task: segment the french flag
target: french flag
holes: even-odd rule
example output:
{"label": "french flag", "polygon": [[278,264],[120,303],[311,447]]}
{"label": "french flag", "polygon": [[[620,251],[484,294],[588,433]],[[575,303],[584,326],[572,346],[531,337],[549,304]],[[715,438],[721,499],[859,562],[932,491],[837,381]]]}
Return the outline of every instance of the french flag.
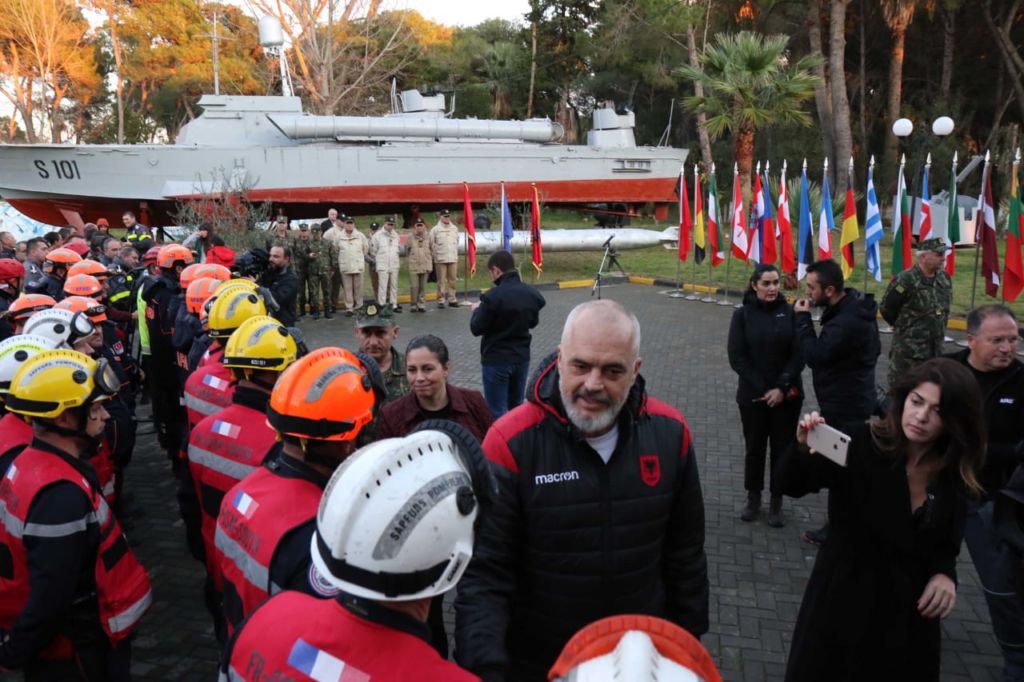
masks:
{"label": "french flag", "polygon": [[288,665],[300,671],[317,682],[369,682],[370,676],[329,653],[310,644],[300,638],[294,644],[288,658]]}
{"label": "french flag", "polygon": [[247,519],[251,518],[259,505],[253,498],[243,491],[239,490],[236,494],[232,503],[235,509]]}
{"label": "french flag", "polygon": [[212,430],[216,434],[230,438],[236,439],[240,433],[241,427],[222,420],[215,420]]}
{"label": "french flag", "polygon": [[224,391],[230,386],[230,382],[227,381],[210,374],[208,374],[201,379],[203,384],[219,391]]}

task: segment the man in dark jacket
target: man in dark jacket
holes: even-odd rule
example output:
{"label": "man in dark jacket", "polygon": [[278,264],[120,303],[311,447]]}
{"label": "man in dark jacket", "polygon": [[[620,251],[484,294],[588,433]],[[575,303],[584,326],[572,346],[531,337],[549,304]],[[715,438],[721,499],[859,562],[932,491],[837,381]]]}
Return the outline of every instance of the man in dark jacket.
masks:
{"label": "man in dark jacket", "polygon": [[708,629],[708,583],[704,541],[704,508],[691,434],[683,417],[673,408],[647,395],[640,375],[640,329],[636,318],[617,303],[605,299],[576,306],[566,321],[557,355],[542,362],[529,391],[529,400],[502,417],[490,429],[482,445],[499,480],[499,495],[482,522],[471,562],[456,597],[456,657],[459,664],[486,680],[542,680],[568,639],[583,625],[610,615],[632,613],[662,616],[699,636]]}
{"label": "man in dark jacket", "polygon": [[269,289],[279,309],[270,314],[287,327],[295,326],[297,317],[296,308],[300,285],[299,279],[291,265],[291,247],[278,245],[271,248],[269,254],[269,266],[260,284]]}
{"label": "man in dark jacket", "polygon": [[480,295],[480,301],[474,304],[470,327],[473,336],[481,336],[481,359],[484,396],[493,415],[496,419],[523,402],[529,370],[531,335],[529,331],[539,323],[539,312],[547,302],[537,289],[521,281],[510,252],[500,250],[490,256],[487,266],[495,280],[495,287]]}
{"label": "man in dark jacket", "polygon": [[987,493],[986,499],[970,502],[964,537],[978,573],[991,617],[994,633],[1003,651],[1005,668],[1003,679],[1015,682],[1024,680],[1024,536],[1020,523],[1024,516],[1024,364],[1015,356],[1019,343],[1018,322],[1013,312],[1003,305],[992,304],[982,306],[970,312],[967,319],[968,349],[949,355],[969,368],[977,380],[983,396],[988,439],[987,458],[979,480]]}
{"label": "man in dark jacket", "polygon": [[[864,295],[852,288],[844,288],[844,279],[839,265],[830,259],[817,261],[808,267],[806,282],[806,298],[796,301],[794,308],[797,314],[798,335],[805,364],[812,370],[812,380],[820,411],[827,424],[842,431],[848,430],[848,425],[868,420],[876,405],[875,369],[881,349],[877,324],[877,305],[872,297]],[[820,546],[827,538],[827,525],[816,531],[806,531],[800,535],[806,541]],[[816,334],[810,311],[812,306],[825,307],[821,320],[821,331]]]}

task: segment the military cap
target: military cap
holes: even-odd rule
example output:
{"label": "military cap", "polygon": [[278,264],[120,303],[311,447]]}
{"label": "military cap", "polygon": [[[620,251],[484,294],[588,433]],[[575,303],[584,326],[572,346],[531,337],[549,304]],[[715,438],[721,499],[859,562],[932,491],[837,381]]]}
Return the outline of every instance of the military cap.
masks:
{"label": "military cap", "polygon": [[369,303],[358,311],[356,322],[358,328],[383,327],[389,327],[394,325],[392,305],[388,304],[381,306],[375,303]]}
{"label": "military cap", "polygon": [[396,223],[396,219],[394,215],[386,215],[388,216],[384,216],[383,221],[385,224],[390,223]]}
{"label": "military cap", "polygon": [[302,231],[308,231],[310,226],[306,223],[300,223],[299,226],[299,230]]}
{"label": "military cap", "polygon": [[354,222],[353,218],[350,216],[346,214],[340,214],[338,218],[339,222]]}
{"label": "military cap", "polygon": [[382,226],[377,222],[371,222],[369,226],[370,230],[373,231],[377,231]]}
{"label": "military cap", "polygon": [[920,242],[917,247],[917,251],[931,251],[943,253],[948,249],[947,245],[943,239],[938,237],[933,237]]}
{"label": "military cap", "polygon": [[447,209],[443,209],[439,212],[441,216],[449,216],[451,215],[449,210]]}
{"label": "military cap", "polygon": [[287,217],[282,215],[278,215],[276,219],[276,223],[280,224],[284,224],[288,225],[289,221]]}

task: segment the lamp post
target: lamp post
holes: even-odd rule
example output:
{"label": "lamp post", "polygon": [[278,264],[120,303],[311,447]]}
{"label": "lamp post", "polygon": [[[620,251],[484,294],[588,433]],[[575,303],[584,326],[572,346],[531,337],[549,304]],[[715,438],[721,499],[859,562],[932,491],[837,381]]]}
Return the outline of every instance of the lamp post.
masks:
{"label": "lamp post", "polygon": [[[924,164],[923,160],[918,163],[918,168],[913,177],[913,185],[911,189],[911,230],[912,234],[917,225],[920,187],[923,182]],[[930,130],[935,137],[945,137],[951,134],[955,128],[955,124],[952,118],[944,115],[934,119]],[[911,136],[916,128],[910,119],[902,118],[893,123],[892,130],[897,137],[902,138]],[[920,129],[911,141],[911,150],[919,149],[927,145],[927,133]]]}

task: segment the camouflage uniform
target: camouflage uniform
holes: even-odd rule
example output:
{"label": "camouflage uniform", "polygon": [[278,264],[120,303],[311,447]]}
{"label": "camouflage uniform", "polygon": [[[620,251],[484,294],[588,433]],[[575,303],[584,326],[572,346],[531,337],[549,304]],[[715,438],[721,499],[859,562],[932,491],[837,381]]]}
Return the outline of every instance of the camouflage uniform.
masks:
{"label": "camouflage uniform", "polygon": [[[311,239],[297,238],[292,249],[292,263],[299,280],[298,309],[299,317],[307,312],[307,300],[309,304],[309,310],[311,314],[317,315],[319,306],[316,295],[312,288],[310,280],[310,263],[313,243]],[[309,231],[303,230],[300,233]]]}
{"label": "camouflage uniform", "polygon": [[949,276],[941,267],[932,278],[928,278],[917,264],[894,277],[881,302],[882,317],[893,326],[893,339],[890,352],[889,385],[893,385],[903,373],[924,361],[942,354],[944,337],[952,299],[952,284]]}
{"label": "camouflage uniform", "polygon": [[[409,394],[410,388],[408,382],[404,358],[392,345],[390,349],[391,365],[386,371],[382,371],[386,392],[385,404]],[[359,310],[356,322],[357,326],[362,329],[371,327],[384,328],[394,326],[393,307],[389,305],[380,306],[371,302]]]}

